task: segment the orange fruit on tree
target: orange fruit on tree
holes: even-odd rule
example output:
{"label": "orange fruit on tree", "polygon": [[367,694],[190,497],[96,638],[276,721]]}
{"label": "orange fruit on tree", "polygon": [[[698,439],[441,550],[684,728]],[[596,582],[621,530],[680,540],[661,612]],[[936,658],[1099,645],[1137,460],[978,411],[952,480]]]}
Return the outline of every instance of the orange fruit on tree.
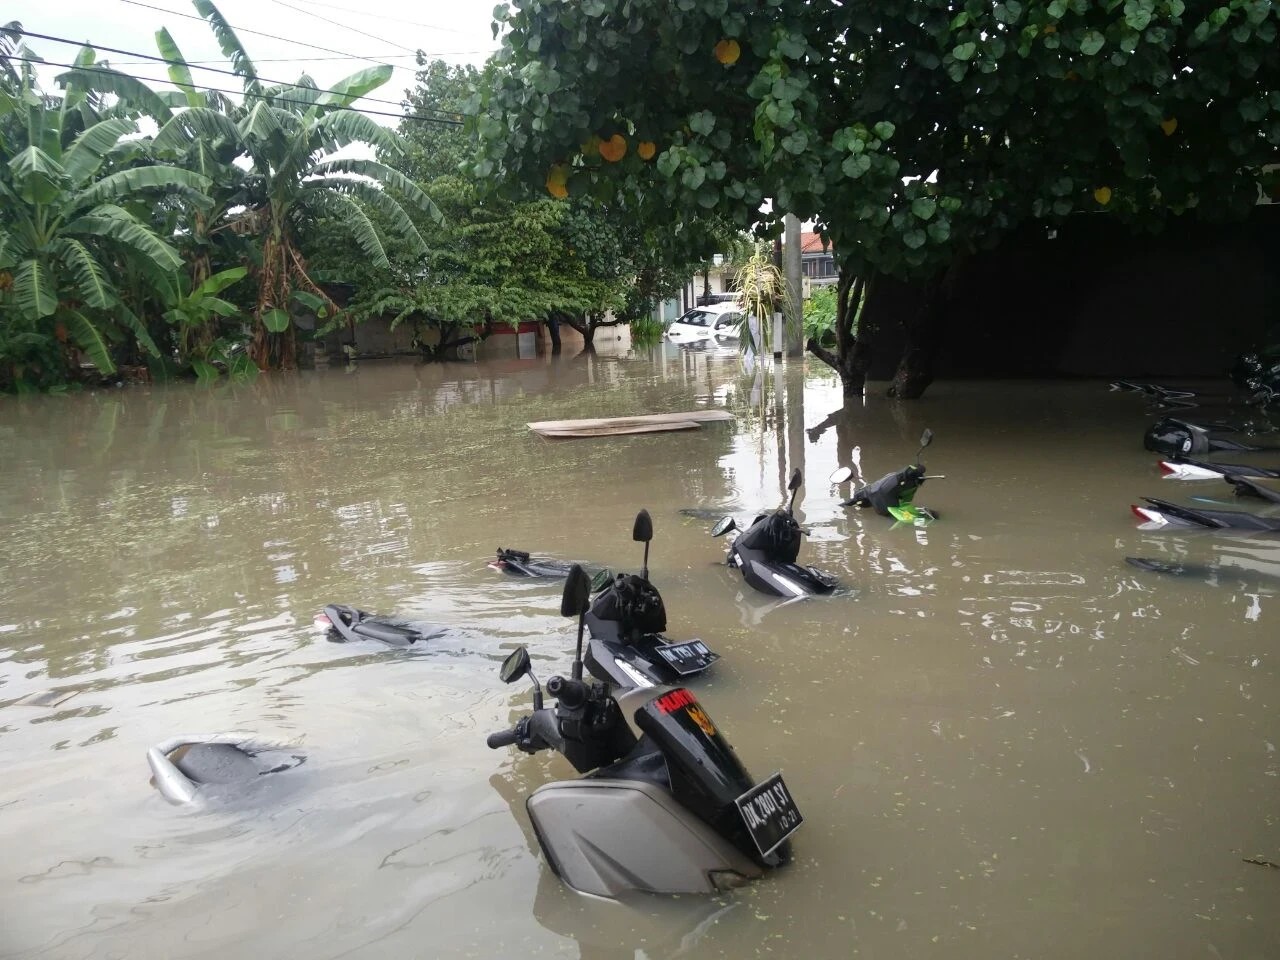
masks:
{"label": "orange fruit on tree", "polygon": [[558,199],[564,199],[568,194],[567,188],[568,168],[563,164],[556,164],[551,167],[548,173],[545,186],[548,192]]}
{"label": "orange fruit on tree", "polygon": [[641,160],[648,161],[656,154],[656,145],[651,141],[641,141],[637,147],[637,154]]}
{"label": "orange fruit on tree", "polygon": [[1112,197],[1112,189],[1106,186],[1102,186],[1093,191],[1093,195],[1096,201],[1101,205],[1106,206],[1110,201]]}
{"label": "orange fruit on tree", "polygon": [[1176,131],[1178,124],[1177,117],[1171,117],[1163,120],[1160,124],[1161,128],[1166,136],[1170,136]]}
{"label": "orange fruit on tree", "polygon": [[615,133],[612,137],[600,143],[599,150],[601,157],[611,163],[620,161],[627,153],[627,143],[623,135]]}
{"label": "orange fruit on tree", "polygon": [[1058,28],[1056,24],[1050,23],[1044,27],[1042,32],[1047,35],[1056,33]]}
{"label": "orange fruit on tree", "polygon": [[741,49],[739,43],[735,40],[730,38],[726,38],[719,41],[714,48],[714,54],[718,62],[724,65],[731,65],[737,62],[741,54]]}

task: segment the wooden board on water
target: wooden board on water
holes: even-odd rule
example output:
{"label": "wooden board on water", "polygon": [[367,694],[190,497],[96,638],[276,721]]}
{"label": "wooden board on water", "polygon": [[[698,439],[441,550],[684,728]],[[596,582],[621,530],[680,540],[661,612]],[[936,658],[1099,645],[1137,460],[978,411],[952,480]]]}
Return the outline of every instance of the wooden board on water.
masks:
{"label": "wooden board on water", "polygon": [[55,707],[76,695],[81,691],[74,690],[55,690],[32,693],[16,701],[14,705],[21,705],[45,707]]}
{"label": "wooden board on water", "polygon": [[528,423],[529,428],[540,435],[547,437],[566,438],[609,436],[653,432],[699,429],[700,423],[731,420],[734,416],[725,410],[706,409],[695,411],[610,418],[601,418],[534,422]]}

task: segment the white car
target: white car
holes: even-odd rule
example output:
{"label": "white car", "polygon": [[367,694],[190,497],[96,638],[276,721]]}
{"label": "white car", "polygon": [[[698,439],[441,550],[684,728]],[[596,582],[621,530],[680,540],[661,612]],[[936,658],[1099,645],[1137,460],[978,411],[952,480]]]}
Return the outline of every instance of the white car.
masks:
{"label": "white car", "polygon": [[688,342],[716,337],[721,338],[737,338],[744,313],[742,306],[736,303],[729,302],[699,307],[690,310],[670,324],[666,332],[667,339],[676,342]]}

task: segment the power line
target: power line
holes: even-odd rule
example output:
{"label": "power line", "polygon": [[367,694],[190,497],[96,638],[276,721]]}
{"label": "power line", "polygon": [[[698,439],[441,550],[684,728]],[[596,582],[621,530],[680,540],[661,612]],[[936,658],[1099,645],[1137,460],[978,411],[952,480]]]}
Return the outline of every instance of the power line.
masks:
{"label": "power line", "polygon": [[[315,57],[282,57],[276,58],[252,57],[254,63],[287,63],[360,60],[365,61],[376,58],[355,55]],[[492,54],[495,50],[470,50],[468,51],[422,51],[422,55],[426,59],[455,56],[466,56],[482,54]],[[191,66],[206,64],[217,64],[234,62],[226,58],[187,60],[183,62]],[[381,54],[382,60],[416,58],[417,54],[393,54]],[[397,69],[412,69],[407,66],[403,67],[396,66]],[[117,61],[122,66],[130,61]]]}
{"label": "power line", "polygon": [[[110,69],[46,60],[36,57],[7,56],[2,59],[63,68],[92,73],[112,74],[124,76],[142,82],[152,81],[148,78]],[[329,105],[329,109],[344,110],[372,115],[458,126],[463,125],[463,121],[415,114],[399,113],[335,105]],[[244,96],[254,96],[241,91],[198,84],[182,84],[181,86],[204,92],[216,92]],[[268,100],[274,103],[293,104],[310,107],[316,106],[315,102],[273,95],[269,96],[258,95],[259,99]]]}
{"label": "power line", "polygon": [[[186,61],[166,58],[118,48],[24,30],[19,35],[53,42],[77,46],[87,46],[95,50],[142,58],[142,62],[153,62],[176,66],[193,66],[197,69],[232,76],[241,76],[231,70],[207,66],[199,66]],[[403,101],[395,101],[365,95],[361,99],[403,107]],[[259,80],[266,83],[298,88],[296,83],[289,82],[258,76]],[[344,95],[344,91],[333,89],[317,89],[321,93],[330,93]],[[7,33],[12,31],[0,29]],[[174,84],[181,87],[185,84]]]}
{"label": "power line", "polygon": [[354,27],[315,13],[281,0],[271,0],[276,4],[314,18],[329,24],[334,25],[393,46],[416,54],[416,49],[407,47],[397,42],[366,32]]}
{"label": "power line", "polygon": [[398,22],[440,31],[462,34],[466,32],[456,28],[424,23],[417,21],[355,9],[337,4],[320,2],[320,0],[304,0],[311,5],[332,9],[361,16]]}
{"label": "power line", "polygon": [[366,17],[385,20],[446,32],[462,34],[467,32],[459,29],[386,15],[363,10],[355,10],[349,7],[336,4],[319,2],[319,0],[304,0],[313,6],[317,6]]}
{"label": "power line", "polygon": [[[332,54],[338,54],[351,59],[361,60],[385,66],[381,61],[371,58],[354,55],[341,51],[250,29],[238,27],[228,23],[227,25],[238,34],[242,33],[255,35]],[[172,10],[136,0],[118,0],[118,2],[158,11],[171,15],[199,21],[203,23],[209,23],[204,17]]]}

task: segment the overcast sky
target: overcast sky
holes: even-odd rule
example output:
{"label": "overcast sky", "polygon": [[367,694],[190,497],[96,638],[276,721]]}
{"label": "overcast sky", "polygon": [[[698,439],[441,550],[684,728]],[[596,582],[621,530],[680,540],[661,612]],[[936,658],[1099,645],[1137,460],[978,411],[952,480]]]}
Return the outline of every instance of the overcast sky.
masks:
{"label": "overcast sky", "polygon": [[[414,51],[418,49],[453,64],[482,64],[497,47],[490,28],[494,0],[430,0],[414,3],[397,0],[214,0],[224,17],[234,28],[262,78],[290,82],[306,71],[322,89],[359,69],[383,62],[396,68],[391,80],[370,96],[393,102],[361,101],[360,106],[399,114],[398,103],[414,81]],[[230,69],[206,22],[200,20],[189,0],[9,0],[0,19],[18,19],[27,31],[91,43],[114,68],[144,78],[156,89],[169,87],[164,65],[100,50],[106,46],[158,56],[154,33],[166,26],[192,67],[195,83],[239,92],[241,84],[237,77],[194,69],[195,61],[209,61],[208,66]],[[47,61],[71,62],[78,47],[29,37],[26,43]],[[50,89],[57,69],[40,69],[40,82]],[[394,125],[394,118],[380,117],[381,122]]]}

